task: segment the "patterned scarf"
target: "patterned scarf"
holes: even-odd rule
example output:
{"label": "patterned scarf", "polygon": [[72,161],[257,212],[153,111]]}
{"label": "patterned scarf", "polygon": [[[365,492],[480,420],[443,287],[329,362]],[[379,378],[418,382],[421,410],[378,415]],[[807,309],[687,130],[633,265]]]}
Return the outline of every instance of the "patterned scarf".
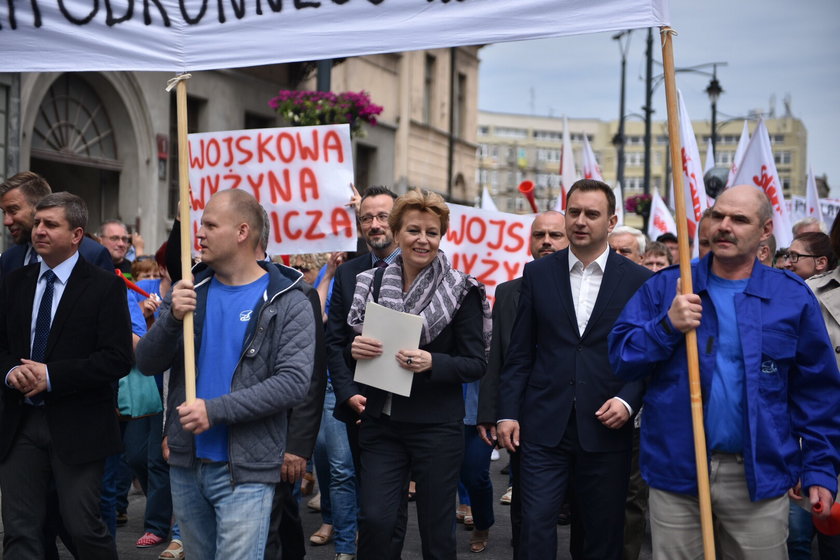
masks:
{"label": "patterned scarf", "polygon": [[[398,258],[384,270],[377,303],[391,309],[421,316],[424,321],[421,337],[420,345],[425,346],[435,339],[453,319],[468,292],[474,287],[478,288],[481,296],[483,317],[483,335],[486,355],[489,351],[492,331],[491,310],[486,298],[484,285],[480,283],[474,278],[452,268],[448,260],[442,251],[438,251],[436,258],[420,272],[411,285],[407,293],[403,294],[402,256]],[[376,268],[358,274],[352,306],[347,321],[356,333],[361,333],[364,321],[366,303],[373,300],[373,284]]]}

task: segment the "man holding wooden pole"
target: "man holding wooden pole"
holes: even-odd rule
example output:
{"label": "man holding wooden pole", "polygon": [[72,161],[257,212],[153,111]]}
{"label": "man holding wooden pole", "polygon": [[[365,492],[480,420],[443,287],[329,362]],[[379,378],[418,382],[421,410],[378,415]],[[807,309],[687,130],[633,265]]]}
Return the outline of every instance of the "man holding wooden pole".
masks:
{"label": "man holding wooden pole", "polygon": [[[146,375],[155,375],[171,367],[166,424],[174,512],[190,557],[204,559],[263,559],[275,484],[280,483],[289,409],[299,404],[307,394],[315,358],[315,320],[312,307],[301,290],[302,276],[294,270],[254,260],[255,251],[264,228],[262,209],[254,197],[240,189],[215,193],[206,206],[196,238],[201,248],[202,260],[209,268],[180,280],[164,302],[159,319],[137,346],[137,366]],[[182,319],[194,312],[197,355],[196,395],[187,392],[183,353]]]}
{"label": "man holding wooden pole", "polygon": [[800,491],[827,515],[836,493],[840,443],[840,375],[816,299],[804,283],[790,274],[760,265],[755,257],[759,244],[772,234],[772,209],[764,193],[755,187],[744,185],[728,189],[718,199],[709,216],[712,253],[691,267],[695,293],[681,294],[678,268],[665,269],[649,279],[628,303],[610,334],[610,360],[616,375],[626,380],[648,378],[641,442],[641,471],[649,486],[654,559],[698,558],[703,555],[690,408],[690,396],[684,333],[696,330],[709,462],[712,510],[715,518],[715,546],[724,557],[768,560],[787,558],[788,490]]}

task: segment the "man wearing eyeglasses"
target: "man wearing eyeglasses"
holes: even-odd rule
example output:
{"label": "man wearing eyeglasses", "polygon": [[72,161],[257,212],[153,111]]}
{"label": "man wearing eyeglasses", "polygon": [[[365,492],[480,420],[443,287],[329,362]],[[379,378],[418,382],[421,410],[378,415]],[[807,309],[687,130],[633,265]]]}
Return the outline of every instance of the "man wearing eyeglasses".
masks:
{"label": "man wearing eyeglasses", "polygon": [[[41,260],[32,247],[31,236],[34,222],[35,208],[42,198],[52,193],[51,187],[43,177],[31,171],[23,171],[0,183],[0,209],[3,213],[3,223],[10,233],[15,245],[5,250],[0,258],[0,276],[4,276],[14,270]],[[80,255],[89,262],[112,273],[114,269],[111,259],[107,251],[92,239],[86,237],[82,239],[79,251]]]}
{"label": "man wearing eyeglasses", "polygon": [[131,263],[126,257],[131,244],[131,238],[125,225],[120,220],[108,220],[101,225],[99,231],[100,242],[107,249],[111,256],[114,267],[119,270],[125,275],[130,277],[131,273]]}

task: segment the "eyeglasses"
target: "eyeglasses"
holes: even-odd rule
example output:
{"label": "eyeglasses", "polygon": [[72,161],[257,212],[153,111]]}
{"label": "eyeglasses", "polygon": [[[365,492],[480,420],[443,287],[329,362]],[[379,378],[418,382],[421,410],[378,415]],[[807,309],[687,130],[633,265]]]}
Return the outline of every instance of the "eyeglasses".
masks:
{"label": "eyeglasses", "polygon": [[127,236],[123,236],[113,235],[114,236],[109,236],[104,239],[106,239],[114,243],[121,241],[127,244],[131,242],[131,237]]}
{"label": "eyeglasses", "polygon": [[383,212],[375,215],[366,214],[360,217],[359,219],[361,223],[366,225],[372,223],[375,218],[381,223],[387,223],[390,215],[391,214]]}
{"label": "eyeglasses", "polygon": [[789,252],[782,255],[782,258],[790,262],[791,263],[795,264],[803,257],[819,258],[822,255],[801,254],[794,252]]}

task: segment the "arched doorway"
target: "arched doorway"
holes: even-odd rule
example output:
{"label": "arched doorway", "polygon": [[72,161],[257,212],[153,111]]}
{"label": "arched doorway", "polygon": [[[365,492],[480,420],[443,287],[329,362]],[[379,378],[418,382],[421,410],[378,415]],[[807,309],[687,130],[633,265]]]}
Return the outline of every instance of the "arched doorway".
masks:
{"label": "arched doorway", "polygon": [[95,231],[104,220],[119,215],[119,176],[122,168],[113,127],[104,103],[91,85],[76,74],[63,74],[52,83],[39,106],[33,127],[30,160],[30,168],[46,178],[55,191],[67,190],[83,198],[88,205],[89,215],[88,231]]}

